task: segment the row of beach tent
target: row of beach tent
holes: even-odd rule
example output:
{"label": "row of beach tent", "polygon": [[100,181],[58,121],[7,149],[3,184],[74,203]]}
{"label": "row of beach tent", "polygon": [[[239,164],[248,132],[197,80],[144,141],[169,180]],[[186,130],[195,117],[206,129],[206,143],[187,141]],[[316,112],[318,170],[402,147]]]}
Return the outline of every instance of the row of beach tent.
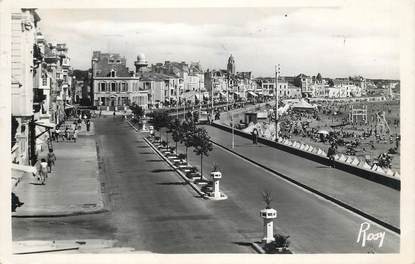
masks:
{"label": "row of beach tent", "polygon": [[[354,156],[349,156],[342,154],[336,154],[334,157],[335,160],[339,162],[345,163],[352,166],[359,167],[364,169],[373,171],[377,173],[382,174],[393,177],[400,177],[399,173],[393,171],[389,168],[383,168],[376,165],[377,164],[370,165],[364,160],[362,160]],[[288,139],[281,139],[279,142],[282,144],[307,152],[320,156],[327,157],[327,153],[319,147],[315,147],[295,141],[292,141]]]}

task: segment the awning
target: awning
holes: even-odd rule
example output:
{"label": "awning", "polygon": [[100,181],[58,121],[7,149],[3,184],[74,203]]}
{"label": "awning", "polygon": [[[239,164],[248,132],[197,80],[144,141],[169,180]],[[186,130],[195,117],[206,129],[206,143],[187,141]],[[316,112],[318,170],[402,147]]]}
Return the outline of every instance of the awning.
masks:
{"label": "awning", "polygon": [[248,94],[252,96],[257,97],[258,95],[256,93],[249,91]]}
{"label": "awning", "polygon": [[52,129],[55,128],[56,124],[55,123],[51,123],[49,120],[45,119],[41,120],[43,119],[36,121],[35,124],[39,126],[42,126],[43,127]]}

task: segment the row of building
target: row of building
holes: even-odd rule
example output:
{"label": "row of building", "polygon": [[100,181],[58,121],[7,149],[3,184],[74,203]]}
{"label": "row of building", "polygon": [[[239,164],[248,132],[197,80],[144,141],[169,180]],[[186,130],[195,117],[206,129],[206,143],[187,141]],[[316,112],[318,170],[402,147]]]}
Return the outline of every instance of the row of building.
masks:
{"label": "row of building", "polygon": [[123,109],[128,105],[134,103],[148,109],[195,102],[204,100],[209,102],[212,98],[216,101],[253,100],[258,97],[273,97],[275,90],[280,98],[318,97],[331,98],[357,97],[364,96],[369,82],[361,76],[355,77],[330,79],[302,74],[293,77],[287,76],[279,77],[278,82],[275,81],[275,77],[253,77],[252,72],[237,72],[235,60],[232,54],[228,59],[226,69],[208,70],[204,71],[199,63],[174,62],[170,61],[150,65],[143,54],[139,54],[134,64],[136,70],[130,71],[126,65],[126,58],[116,53],[103,53],[94,50],[92,58],[92,75],[93,105],[101,109],[106,109],[110,110]]}
{"label": "row of building", "polygon": [[49,130],[64,120],[67,111],[72,108],[72,81],[70,61],[67,44],[47,42],[38,25],[40,18],[35,9],[19,9],[12,12],[11,58],[11,112],[12,128],[11,143],[12,163],[26,165],[33,165],[41,148],[48,148]]}

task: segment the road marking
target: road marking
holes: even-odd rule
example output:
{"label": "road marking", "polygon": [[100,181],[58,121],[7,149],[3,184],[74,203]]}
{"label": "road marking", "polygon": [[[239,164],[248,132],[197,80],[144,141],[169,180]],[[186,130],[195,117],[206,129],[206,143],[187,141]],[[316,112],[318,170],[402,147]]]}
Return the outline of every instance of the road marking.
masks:
{"label": "road marking", "polygon": [[[374,221],[363,216],[334,202],[318,194],[307,189],[300,185],[295,183],[295,180],[291,181],[285,178],[290,178],[284,174],[274,170],[270,169],[263,165],[264,167],[261,166],[252,161],[240,154],[236,154],[230,150],[223,146],[211,140],[210,140],[213,144],[217,146],[223,150],[237,157],[242,160],[255,166],[275,176],[277,176],[284,181],[304,191],[313,195],[317,198],[321,200],[329,203],[343,210],[353,214],[359,218],[365,221],[369,221],[381,229],[385,230],[389,233],[398,237],[400,237],[400,234],[394,230],[390,229],[387,227],[375,222]],[[331,197],[327,195],[329,197],[333,199],[338,200]],[[347,204],[339,200],[341,203]],[[308,188],[315,190],[313,188],[309,187]],[[358,208],[354,210],[359,210]],[[367,214],[362,211],[362,213]],[[315,191],[322,193],[316,190]],[[371,217],[378,219],[372,216]],[[353,207],[349,205],[348,205],[348,206]],[[400,229],[399,230],[400,233]]]}

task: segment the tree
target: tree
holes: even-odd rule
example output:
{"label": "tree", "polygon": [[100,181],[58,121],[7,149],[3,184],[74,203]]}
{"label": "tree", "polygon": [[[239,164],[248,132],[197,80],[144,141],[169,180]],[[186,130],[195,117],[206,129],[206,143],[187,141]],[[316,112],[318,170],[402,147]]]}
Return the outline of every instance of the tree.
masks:
{"label": "tree", "polygon": [[182,131],[182,136],[180,140],[181,143],[184,143],[186,151],[186,161],[188,157],[188,148],[193,146],[193,141],[194,137],[193,136],[196,130],[195,125],[191,120],[188,120],[184,121],[181,127]]}
{"label": "tree", "polygon": [[334,81],[331,79],[329,79],[328,82],[329,86],[332,87],[334,86]]}
{"label": "tree", "polygon": [[170,122],[170,116],[169,116],[167,111],[154,111],[150,114],[151,120],[150,118],[150,123],[153,124],[154,128],[156,131],[160,131],[161,128],[166,128]]}
{"label": "tree", "polygon": [[182,126],[179,120],[180,119],[176,119],[171,123],[172,137],[173,140],[176,144],[176,153],[178,153],[177,151],[178,143],[181,139],[183,136],[183,131]]}
{"label": "tree", "polygon": [[131,109],[134,116],[134,117],[133,121],[138,123],[144,115],[144,109],[140,106],[139,106],[135,103],[134,103],[130,106],[130,110]]}
{"label": "tree", "polygon": [[209,152],[212,151],[213,147],[207,132],[206,129],[202,128],[197,128],[194,133],[193,136],[193,145],[195,154],[200,156],[201,166],[200,164],[201,178],[202,181],[203,177],[203,166],[202,168],[203,162],[203,156],[208,156]]}

